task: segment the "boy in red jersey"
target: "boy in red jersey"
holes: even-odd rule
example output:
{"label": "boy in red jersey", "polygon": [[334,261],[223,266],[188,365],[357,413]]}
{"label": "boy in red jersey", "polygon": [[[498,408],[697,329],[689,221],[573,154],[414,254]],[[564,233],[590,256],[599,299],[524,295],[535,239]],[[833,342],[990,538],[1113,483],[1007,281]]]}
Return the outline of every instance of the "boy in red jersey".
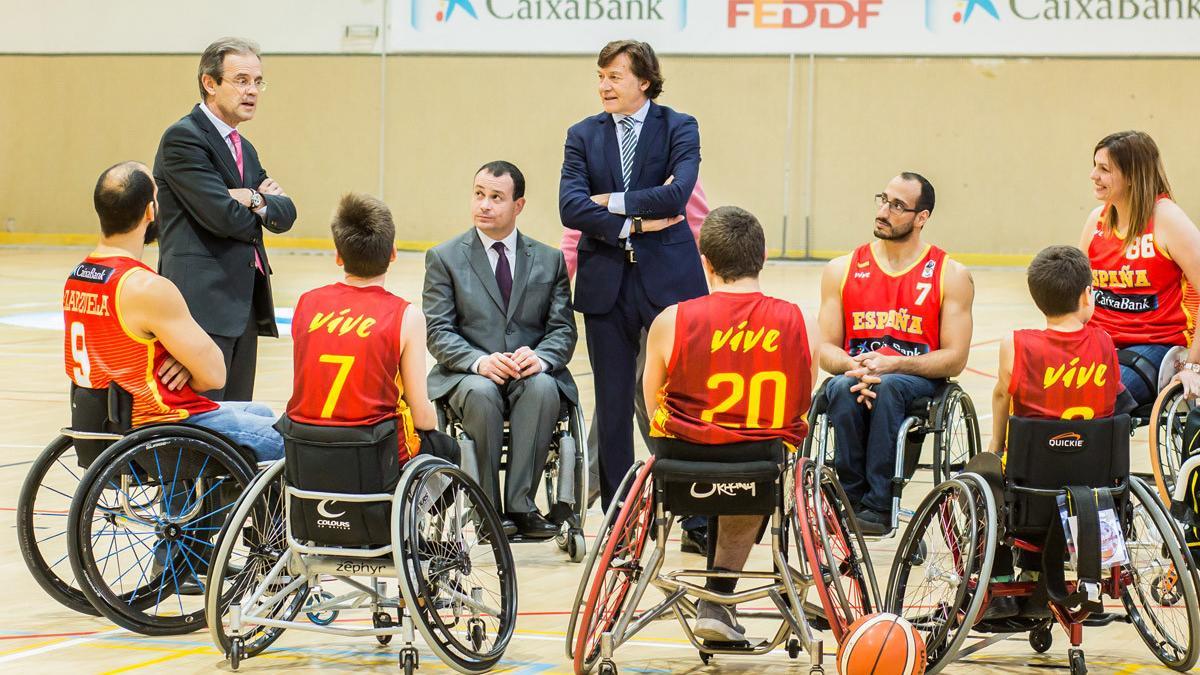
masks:
{"label": "boy in red jersey", "polygon": [[[805,437],[813,371],[804,318],[797,305],[762,294],[757,280],[766,258],[765,234],[755,216],[737,207],[721,207],[708,214],[700,233],[701,260],[708,279],[710,294],[668,307],[653,322],[648,336],[643,388],[647,410],[652,410],[651,437],[670,437],[696,444],[713,445],[780,438],[795,449]],[[713,568],[740,572],[763,526],[762,516],[721,516],[713,561]],[[694,631],[700,639],[738,643],[746,638],[730,607],[701,600]],[[736,579],[708,579],[707,588],[726,593],[734,591]]]}
{"label": "boy in red jersey", "polygon": [[426,393],[425,339],[426,329],[424,315],[407,301],[384,288],[388,267],[395,258],[395,228],[389,208],[376,198],[352,193],[342,197],[331,225],[337,264],[345,269],[345,280],[306,292],[299,298],[291,324],[294,347],[294,388],[286,413],[291,420],[304,424],[338,426],[365,426],[396,418],[401,465],[416,455],[423,445],[417,431],[436,428],[436,413]]}
{"label": "boy in red jersey", "polygon": [[934,396],[941,380],[958,375],[966,365],[972,329],[973,282],[968,271],[936,247],[923,242],[921,236],[936,204],[933,186],[920,174],[905,172],[893,178],[882,193],[876,195],[875,241],[828,263],[823,274],[819,323],[821,338],[818,355],[821,368],[834,375],[826,387],[829,420],[835,434],[837,472],[865,534],[882,534],[889,528],[897,437],[909,404],[917,398]]}
{"label": "boy in red jersey", "polygon": [[125,161],[106,170],[98,179],[93,196],[102,234],[99,244],[72,272],[63,290],[65,373],[80,387],[100,389],[114,382],[131,395],[133,427],[159,422],[177,422],[210,428],[253,450],[260,461],[282,457],[282,438],[272,427],[276,416],[266,405],[250,402],[213,402],[196,392],[223,388],[226,374],[220,349],[195,321],[176,285],[140,262],[146,245],[157,238],[157,188],[146,165]]}

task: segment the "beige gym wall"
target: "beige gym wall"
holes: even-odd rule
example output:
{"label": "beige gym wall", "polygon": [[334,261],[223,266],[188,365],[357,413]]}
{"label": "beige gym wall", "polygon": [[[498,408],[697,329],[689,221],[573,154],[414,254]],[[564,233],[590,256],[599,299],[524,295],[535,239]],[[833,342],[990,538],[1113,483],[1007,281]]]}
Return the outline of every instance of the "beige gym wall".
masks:
{"label": "beige gym wall", "polygon": [[[1018,262],[1048,243],[1076,241],[1085,215],[1093,207],[1088,180],[1090,148],[1105,132],[1141,127],[1159,140],[1181,206],[1200,217],[1200,162],[1194,118],[1200,91],[1183,83],[1198,81],[1200,62],[1194,59],[1015,59],[817,58],[812,64],[812,182],[808,177],[810,62],[803,57],[667,57],[663,59],[668,86],[660,102],[694,114],[701,122],[703,182],[711,205],[736,204],[754,211],[767,227],[769,246],[781,249],[783,214],[788,211],[787,252],[805,254],[804,219],[812,217],[811,252],[819,257],[846,250],[869,236],[874,209],[870,199],[897,170],[925,172],[938,189],[938,206],[926,237],[976,263]],[[584,57],[389,56],[386,63],[386,125],[380,126],[380,56],[265,56],[264,73],[270,84],[256,119],[243,127],[271,173],[297,201],[300,217],[290,236],[309,246],[327,238],[327,220],[339,194],[348,190],[378,192],[382,130],[385,198],[396,214],[402,245],[421,246],[453,236],[468,226],[470,175],[484,161],[503,157],[520,165],[529,180],[522,229],[550,243],[558,240],[557,185],[566,127],[597,110],[592,59]],[[95,230],[89,192],[100,169],[124,158],[152,161],[162,129],[186,113],[196,100],[195,56],[0,56],[0,241],[86,241]]]}

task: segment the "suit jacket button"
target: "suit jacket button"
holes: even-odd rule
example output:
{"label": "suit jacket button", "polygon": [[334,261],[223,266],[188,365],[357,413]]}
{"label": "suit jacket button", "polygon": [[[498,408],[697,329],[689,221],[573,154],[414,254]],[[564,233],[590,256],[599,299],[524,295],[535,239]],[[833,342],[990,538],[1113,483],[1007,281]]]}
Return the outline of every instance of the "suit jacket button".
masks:
{"label": "suit jacket button", "polygon": [[510,335],[514,334],[515,330],[511,328],[507,328],[509,329],[506,329],[506,334]]}
{"label": "suit jacket button", "polygon": [[255,269],[256,265],[255,265],[254,261],[250,261],[248,265],[250,269]]}

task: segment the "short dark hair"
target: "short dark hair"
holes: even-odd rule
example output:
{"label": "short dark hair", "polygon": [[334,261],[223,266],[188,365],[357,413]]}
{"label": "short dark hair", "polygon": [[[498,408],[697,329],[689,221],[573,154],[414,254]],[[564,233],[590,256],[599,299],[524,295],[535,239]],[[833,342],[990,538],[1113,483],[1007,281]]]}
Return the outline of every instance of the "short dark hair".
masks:
{"label": "short dark hair", "polygon": [[1079,309],[1079,297],[1093,283],[1089,259],[1081,250],[1073,246],[1055,245],[1041,250],[1030,263],[1027,273],[1027,281],[1030,293],[1037,307],[1047,316],[1051,317],[1069,314]]}
{"label": "short dark hair", "polygon": [[756,217],[747,211],[735,206],[723,206],[710,211],[701,228],[700,239],[700,252],[708,261],[716,275],[726,282],[730,282],[745,278],[757,278],[763,267],[766,247],[764,230]]}
{"label": "short dark hair", "polygon": [[331,224],[331,229],[336,250],[342,259],[346,273],[357,277],[370,278],[387,272],[394,250],[395,238],[395,228],[392,215],[385,203],[371,196],[357,193],[346,193],[340,200]]}
{"label": "short dark hair", "polygon": [[203,53],[198,68],[198,85],[202,103],[207,99],[207,93],[203,84],[203,75],[210,75],[218,85],[222,83],[223,71],[223,62],[226,55],[231,53],[238,54],[252,54],[260,57],[260,48],[254,41],[243,38],[233,37],[223,37],[210,44]]}
{"label": "short dark hair", "polygon": [[662,93],[665,80],[662,76],[659,61],[653,49],[648,43],[634,40],[619,40],[610,42],[599,52],[597,63],[601,68],[608,67],[615,58],[622,53],[627,54],[630,60],[632,73],[638,78],[649,82],[649,86],[645,92],[648,99],[655,99]]}
{"label": "short dark hair", "polygon": [[154,200],[154,183],[146,166],[136,161],[125,161],[107,168],[98,178],[94,191],[94,206],[100,222],[102,234],[107,237],[126,233],[135,229],[140,223],[145,213],[146,207]]}
{"label": "short dark hair", "polygon": [[520,169],[510,162],[502,160],[497,160],[486,163],[476,171],[475,176],[486,169],[493,176],[498,178],[507,175],[511,176],[513,183],[513,193],[512,198],[515,200],[523,198],[525,193],[525,179]]}
{"label": "short dark hair", "polygon": [[913,172],[905,171],[900,174],[901,178],[908,181],[915,181],[919,183],[921,187],[920,194],[917,203],[914,207],[918,211],[928,210],[932,215],[935,205],[935,191],[930,181],[920,174]]}

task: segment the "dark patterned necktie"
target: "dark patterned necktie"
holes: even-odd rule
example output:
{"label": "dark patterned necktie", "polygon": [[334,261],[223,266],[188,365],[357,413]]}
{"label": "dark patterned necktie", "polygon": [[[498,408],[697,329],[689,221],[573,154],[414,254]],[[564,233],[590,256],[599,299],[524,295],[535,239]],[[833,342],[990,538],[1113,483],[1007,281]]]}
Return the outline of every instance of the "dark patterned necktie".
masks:
{"label": "dark patterned necktie", "polygon": [[496,242],[492,245],[492,249],[498,253],[498,259],[495,268],[495,272],[496,280],[500,290],[504,304],[505,311],[507,310],[512,288],[512,275],[510,266],[505,251],[505,246],[503,242]]}

